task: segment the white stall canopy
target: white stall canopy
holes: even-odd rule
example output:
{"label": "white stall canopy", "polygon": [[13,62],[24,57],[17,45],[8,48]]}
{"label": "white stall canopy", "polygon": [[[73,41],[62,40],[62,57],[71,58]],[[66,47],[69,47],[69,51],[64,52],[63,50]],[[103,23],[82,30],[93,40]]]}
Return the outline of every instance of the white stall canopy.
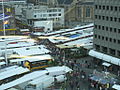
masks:
{"label": "white stall canopy", "polygon": [[104,62],[101,64],[107,67],[111,66],[111,64],[106,62]]}
{"label": "white stall canopy", "polygon": [[112,87],[113,89],[120,90],[120,85],[114,84]]}
{"label": "white stall canopy", "polygon": [[90,56],[95,57],[99,59],[103,60],[107,62],[109,62],[113,64],[118,65],[120,66],[120,59],[106,54],[99,52],[98,52],[94,50],[90,50],[89,53]]}

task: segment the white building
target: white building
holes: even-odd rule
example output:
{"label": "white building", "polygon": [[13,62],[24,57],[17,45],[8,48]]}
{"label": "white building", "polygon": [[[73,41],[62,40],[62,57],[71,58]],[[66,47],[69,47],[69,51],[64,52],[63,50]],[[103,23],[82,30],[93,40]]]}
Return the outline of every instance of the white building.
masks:
{"label": "white building", "polygon": [[53,22],[53,26],[56,27],[60,27],[64,26],[64,8],[56,8],[58,7],[54,8],[50,8],[46,6],[40,6],[36,5],[38,6],[30,5],[28,5],[24,6],[23,4],[22,9],[21,6],[20,5],[16,7],[15,10],[18,10],[20,7],[22,11],[21,13],[22,13],[25,18],[26,18],[29,25],[34,25],[34,21],[39,21],[52,20]]}
{"label": "white building", "polygon": [[34,28],[44,27],[43,28],[45,29],[42,31],[47,32],[53,31],[53,21],[52,20],[50,21],[46,20],[48,21],[35,21],[34,24]]}

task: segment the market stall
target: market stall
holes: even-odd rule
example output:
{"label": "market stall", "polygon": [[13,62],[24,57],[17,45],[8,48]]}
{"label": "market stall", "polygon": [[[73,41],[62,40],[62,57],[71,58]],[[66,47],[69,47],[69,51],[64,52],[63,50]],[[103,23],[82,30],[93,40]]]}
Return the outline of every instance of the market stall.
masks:
{"label": "market stall", "polygon": [[104,72],[97,72],[96,70],[96,72],[90,75],[89,76],[89,80],[91,84],[92,87],[97,88],[105,88],[103,89],[107,88],[111,88],[112,86],[113,85],[118,82],[118,81],[115,75],[113,75],[107,72],[108,73]]}

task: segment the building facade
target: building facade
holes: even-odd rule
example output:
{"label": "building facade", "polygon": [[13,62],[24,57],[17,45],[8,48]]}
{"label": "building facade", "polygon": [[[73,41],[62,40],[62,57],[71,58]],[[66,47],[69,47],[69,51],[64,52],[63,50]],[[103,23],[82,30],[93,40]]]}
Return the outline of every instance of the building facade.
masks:
{"label": "building facade", "polygon": [[3,9],[1,5],[0,8],[0,35],[4,35],[4,29],[6,33],[6,35],[15,34],[16,30],[15,19],[15,13],[13,12],[15,12],[14,8],[10,7],[12,6],[5,5],[4,8],[4,18],[3,15]]}
{"label": "building facade", "polygon": [[65,20],[66,26],[73,26],[77,25],[81,23],[81,24],[84,23],[89,23],[94,22],[94,1],[92,0],[85,0],[87,1],[83,0],[85,1],[78,1],[75,3],[73,2],[72,4],[68,5],[64,5],[65,11]]}
{"label": "building facade", "polygon": [[94,44],[95,50],[111,55],[115,57],[119,57],[120,59],[120,46],[119,48],[120,44],[120,1],[118,0],[95,0],[95,22],[94,37]]}
{"label": "building facade", "polygon": [[95,23],[94,34],[94,50],[90,51],[89,54],[90,55],[98,59],[100,59],[100,61],[106,61],[114,65],[120,66],[120,1],[118,0],[95,0],[95,18],[94,25]]}
{"label": "building facade", "polygon": [[64,25],[64,9],[62,8],[50,8],[46,6],[39,6],[35,5],[37,6],[29,6],[26,8],[22,9],[22,13],[25,18],[26,18],[29,25],[33,25],[34,23],[34,21],[43,21],[52,20],[53,22],[53,26],[54,28],[59,27],[63,27]]}
{"label": "building facade", "polygon": [[[94,21],[94,0],[39,0],[33,1],[35,0],[30,0],[28,1],[35,4],[35,2],[38,4],[43,5],[41,4],[48,5],[50,7],[60,7],[64,8],[65,12],[64,15],[65,13],[65,25],[67,29],[67,27],[69,28],[73,27],[79,24],[85,24],[90,23]],[[57,4],[54,4],[55,3]]]}

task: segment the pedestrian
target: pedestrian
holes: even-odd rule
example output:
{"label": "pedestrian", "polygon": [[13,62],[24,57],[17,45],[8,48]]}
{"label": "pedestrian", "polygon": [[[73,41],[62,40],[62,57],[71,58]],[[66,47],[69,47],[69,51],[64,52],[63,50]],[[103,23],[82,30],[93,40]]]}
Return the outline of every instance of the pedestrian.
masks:
{"label": "pedestrian", "polygon": [[100,85],[99,90],[102,90],[102,87]]}
{"label": "pedestrian", "polygon": [[71,64],[72,69],[74,69],[74,63],[72,61]]}
{"label": "pedestrian", "polygon": [[76,88],[79,90],[79,81],[77,79],[75,83],[76,84]]}
{"label": "pedestrian", "polygon": [[73,82],[71,81],[69,82],[70,88],[71,90],[75,90],[73,89],[74,87]]}

